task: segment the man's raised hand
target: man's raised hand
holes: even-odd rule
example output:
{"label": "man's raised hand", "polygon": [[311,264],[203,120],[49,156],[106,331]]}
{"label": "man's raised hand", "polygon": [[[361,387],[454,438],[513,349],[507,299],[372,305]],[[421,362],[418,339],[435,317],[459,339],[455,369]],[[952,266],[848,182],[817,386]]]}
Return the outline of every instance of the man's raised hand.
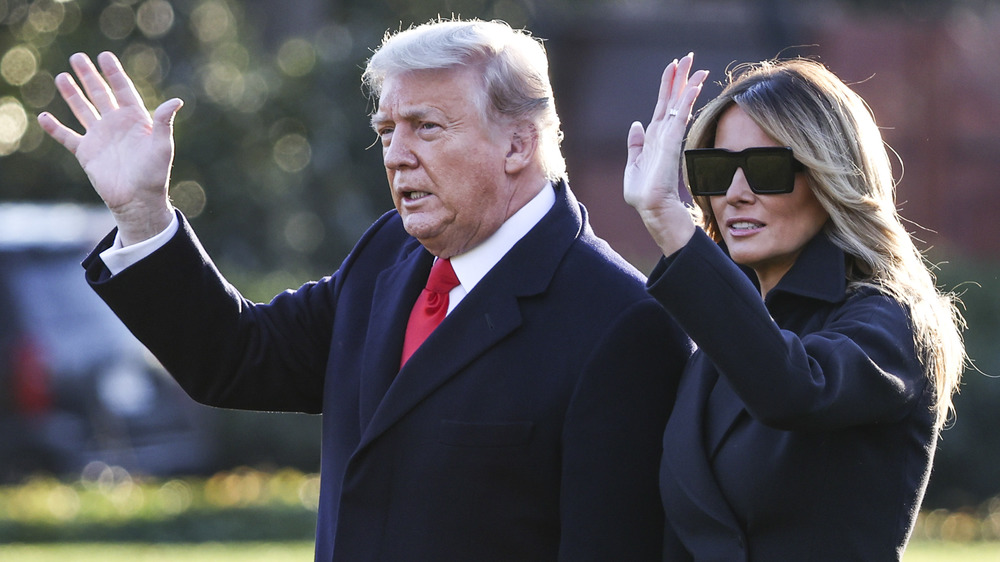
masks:
{"label": "man's raised hand", "polygon": [[68,73],[62,73],[54,78],[58,91],[85,131],[82,135],[63,124],[48,112],[38,115],[39,124],[50,136],[74,154],[99,195],[115,216],[123,244],[127,245],[147,239],[162,231],[174,218],[167,194],[174,149],[172,130],[173,119],[183,102],[179,99],[168,99],[150,115],[131,80],[124,71],[120,62],[112,53],[104,52],[98,56],[99,71],[87,55],[78,53],[70,57],[70,64],[80,83]]}

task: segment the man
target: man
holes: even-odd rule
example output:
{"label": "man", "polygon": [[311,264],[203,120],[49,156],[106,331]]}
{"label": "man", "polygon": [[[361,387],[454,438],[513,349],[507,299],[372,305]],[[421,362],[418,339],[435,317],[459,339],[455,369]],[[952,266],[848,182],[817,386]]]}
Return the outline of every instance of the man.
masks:
{"label": "man", "polygon": [[[218,407],[323,413],[322,477],[316,560],[660,560],[663,518],[656,483],[662,431],[688,349],[687,340],[644,290],[643,278],[590,230],[585,211],[567,186],[544,51],[536,40],[501,23],[441,20],[389,36],[370,61],[363,79],[379,102],[371,121],[380,138],[395,209],[379,219],[363,236],[335,274],[261,305],[248,302],[218,274],[184,218],[169,207],[166,191],[172,154],[172,119],[181,101],[167,100],[150,116],[115,58],[106,52],[98,58],[104,78],[83,54],[70,58],[83,90],[65,73],[55,78],[60,93],[87,131],[82,137],[44,113],[38,119],[45,130],[76,155],[119,225],[85,263],[88,281],[195,399]],[[440,290],[447,298],[448,315],[422,344],[406,327],[422,323],[423,305],[441,297],[422,292],[433,263],[451,265],[458,287]]]}

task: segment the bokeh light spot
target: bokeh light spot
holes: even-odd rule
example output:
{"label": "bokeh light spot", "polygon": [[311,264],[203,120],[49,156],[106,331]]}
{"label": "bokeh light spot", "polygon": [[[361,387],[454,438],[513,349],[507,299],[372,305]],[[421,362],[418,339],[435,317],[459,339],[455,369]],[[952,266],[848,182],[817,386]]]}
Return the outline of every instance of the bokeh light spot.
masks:
{"label": "bokeh light spot", "polygon": [[163,67],[163,62],[170,59],[160,50],[141,43],[136,43],[129,46],[122,55],[122,60],[127,72],[134,80],[139,79],[155,84],[160,83],[166,73]]}
{"label": "bokeh light spot", "polygon": [[52,0],[35,0],[29,8],[27,22],[32,28],[39,33],[53,33],[59,30],[65,15],[65,7],[63,3]]}
{"label": "bokeh light spot", "polygon": [[28,82],[21,87],[21,99],[28,105],[37,108],[45,107],[51,102],[55,95],[54,77],[48,71],[42,71],[36,73]]}
{"label": "bokeh light spot", "polygon": [[260,110],[268,100],[270,95],[270,88],[265,78],[257,73],[249,73],[244,75],[243,88],[242,94],[236,104],[236,109],[245,113],[254,113]]}
{"label": "bokeh light spot", "polygon": [[318,56],[324,60],[331,62],[339,62],[348,58],[352,51],[354,43],[352,35],[349,28],[345,26],[334,24],[323,26],[317,33],[315,43]]}
{"label": "bokeh light spot", "polygon": [[189,218],[193,218],[199,216],[203,211],[207,201],[207,197],[203,188],[198,182],[187,180],[178,183],[171,187],[169,193],[172,204],[182,211]]}
{"label": "bokeh light spot", "polygon": [[33,50],[25,46],[21,45],[11,48],[0,60],[0,75],[10,84],[16,86],[21,86],[29,82],[35,75],[38,70],[38,61],[36,55]]}
{"label": "bokeh light spot", "polygon": [[233,15],[227,5],[217,0],[207,0],[199,5],[191,14],[191,22],[194,31],[199,40],[205,43],[212,43],[217,42],[229,36],[234,32],[235,24]]}
{"label": "bokeh light spot", "polygon": [[158,38],[163,36],[172,28],[175,18],[173,7],[167,0],[147,0],[138,9],[136,15],[136,22],[141,32],[148,38]]}
{"label": "bokeh light spot", "polygon": [[292,173],[300,171],[306,167],[311,162],[311,147],[308,141],[303,135],[293,134],[284,135],[275,142],[273,151],[274,159],[278,166],[287,172]]}
{"label": "bokeh light spot", "polygon": [[64,521],[68,521],[74,518],[79,512],[81,507],[81,503],[79,495],[73,488],[63,484],[59,484],[52,487],[49,491],[46,503],[48,510],[57,520]]}
{"label": "bokeh light spot", "polygon": [[8,155],[16,151],[22,138],[27,130],[28,124],[27,114],[19,101],[11,97],[0,98],[0,156]]}
{"label": "bokeh light spot", "polygon": [[318,510],[320,490],[320,478],[317,476],[312,476],[302,483],[299,489],[299,497],[303,506],[312,511]]}
{"label": "bokeh light spot", "polygon": [[243,95],[243,76],[239,69],[232,65],[224,62],[212,62],[201,68],[201,79],[204,90],[208,98],[217,103],[225,105],[236,105]]}
{"label": "bokeh light spot", "polygon": [[284,230],[284,236],[289,247],[301,253],[310,253],[320,246],[325,236],[325,229],[321,220],[314,212],[304,211],[291,216],[286,223]]}
{"label": "bokeh light spot", "polygon": [[315,65],[316,59],[316,52],[312,44],[301,38],[292,38],[282,44],[278,51],[277,60],[279,68],[287,75],[293,77],[300,77],[309,73]]}
{"label": "bokeh light spot", "polygon": [[62,20],[59,28],[58,33],[63,34],[68,34],[74,31],[80,24],[83,18],[81,10],[77,2],[69,1],[64,1],[61,3],[64,11]]}
{"label": "bokeh light spot", "polygon": [[105,8],[101,13],[99,19],[99,26],[103,34],[110,39],[116,40],[125,38],[132,32],[136,24],[135,14],[129,6],[117,3],[112,3]]}
{"label": "bokeh light spot", "polygon": [[226,63],[234,66],[240,69],[245,69],[249,66],[251,57],[246,47],[237,41],[225,41],[213,47],[210,58],[214,61]]}
{"label": "bokeh light spot", "polygon": [[22,153],[25,153],[33,151],[40,147],[42,143],[48,136],[41,128],[35,119],[28,119],[28,125],[25,132],[20,141],[17,150]]}
{"label": "bokeh light spot", "polygon": [[161,508],[165,512],[172,515],[180,514],[190,508],[193,502],[194,496],[190,486],[186,483],[180,480],[170,480],[162,485],[156,492],[155,497],[155,501]]}

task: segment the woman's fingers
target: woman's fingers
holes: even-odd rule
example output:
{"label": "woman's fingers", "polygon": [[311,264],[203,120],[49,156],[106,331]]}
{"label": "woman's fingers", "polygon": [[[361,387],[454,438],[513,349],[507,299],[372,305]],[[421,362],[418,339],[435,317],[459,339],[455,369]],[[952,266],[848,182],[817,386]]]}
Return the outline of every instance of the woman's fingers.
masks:
{"label": "woman's fingers", "polygon": [[641,153],[642,153],[644,145],[644,137],[645,133],[642,124],[637,121],[632,123],[628,133],[627,142],[627,167],[633,166]]}
{"label": "woman's fingers", "polygon": [[672,86],[678,63],[677,59],[675,59],[666,66],[661,76],[661,80],[656,103],[651,121],[651,124],[664,119],[669,110],[672,90]]}
{"label": "woman's fingers", "polygon": [[681,58],[677,64],[677,68],[674,74],[672,86],[672,92],[674,95],[674,101],[679,102],[685,87],[687,84],[690,71],[693,64],[693,52]]}
{"label": "woman's fingers", "polygon": [[680,122],[686,124],[693,106],[693,102],[701,88],[702,83],[707,75],[707,71],[699,71],[689,77],[690,72],[693,65],[693,53],[689,53],[680,59],[674,59],[664,70],[662,75],[656,104],[650,124],[650,129],[654,129],[663,122],[666,127],[678,118]]}
{"label": "woman's fingers", "polygon": [[695,101],[700,93],[709,74],[708,70],[697,70],[689,79],[680,104],[685,110],[685,115],[689,118],[693,109]]}

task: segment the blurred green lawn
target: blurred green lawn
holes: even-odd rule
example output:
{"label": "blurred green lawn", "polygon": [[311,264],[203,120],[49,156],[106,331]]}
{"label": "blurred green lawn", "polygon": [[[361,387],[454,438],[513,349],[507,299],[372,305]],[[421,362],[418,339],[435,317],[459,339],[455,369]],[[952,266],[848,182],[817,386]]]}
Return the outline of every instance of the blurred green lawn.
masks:
{"label": "blurred green lawn", "polygon": [[[44,545],[0,545],[0,560],[22,562],[174,562],[180,560],[187,562],[309,562],[313,556],[313,544],[309,541],[290,542],[171,544],[66,544]],[[928,541],[918,541],[910,544],[903,562],[1000,562],[1000,542],[957,543]]]}
{"label": "blurred green lawn", "polygon": [[0,560],[14,562],[195,562],[309,562],[313,560],[313,544],[310,540],[297,542],[172,544],[168,543],[148,544],[111,544],[93,543],[0,545]]}
{"label": "blurred green lawn", "polygon": [[1000,562],[1000,542],[966,542],[962,543],[942,541],[913,541],[909,545],[903,559],[904,562]]}

